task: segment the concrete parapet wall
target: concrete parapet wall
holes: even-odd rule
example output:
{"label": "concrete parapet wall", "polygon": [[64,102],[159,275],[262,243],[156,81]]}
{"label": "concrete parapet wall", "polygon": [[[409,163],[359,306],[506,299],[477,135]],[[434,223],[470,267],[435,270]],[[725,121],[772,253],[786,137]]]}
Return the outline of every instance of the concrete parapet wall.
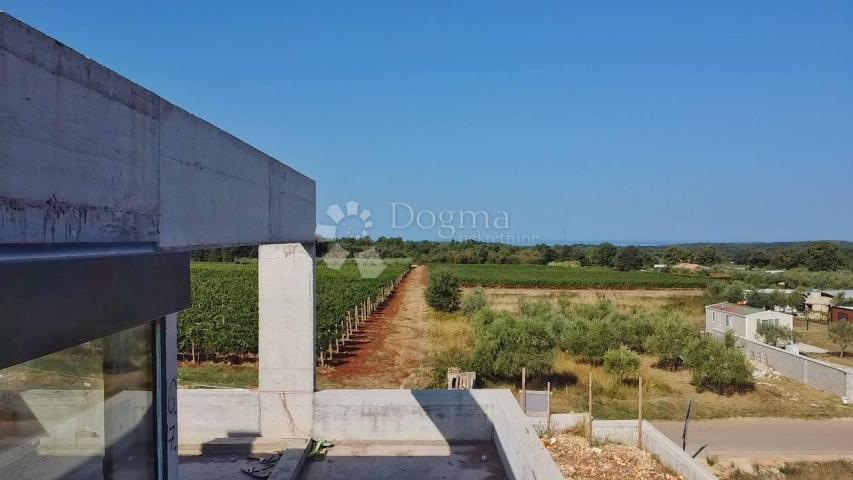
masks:
{"label": "concrete parapet wall", "polygon": [[483,400],[483,395],[472,395],[472,391],[415,390],[389,389],[385,390],[326,390],[315,393],[313,436],[318,439],[355,442],[438,442],[491,441],[493,436],[490,418],[494,407],[490,397]]}
{"label": "concrete parapet wall", "polygon": [[261,436],[260,417],[260,403],[259,392],[245,389],[178,389],[178,427],[180,444],[201,444],[215,440],[232,437]]}
{"label": "concrete parapet wall", "polygon": [[[651,454],[656,455],[661,463],[680,475],[686,480],[711,480],[717,478],[714,474],[698,461],[694,459],[680,448],[648,422],[644,420],[642,432],[642,448]],[[632,421],[636,427],[637,422]]]}
{"label": "concrete parapet wall", "polygon": [[308,422],[314,422],[310,434],[312,438],[344,443],[421,443],[494,442],[507,475],[514,480],[560,480],[562,476],[548,453],[542,446],[535,429],[527,420],[509,390],[327,390],[313,393],[313,419],[306,420],[312,409],[300,409],[301,405],[288,400],[286,408],[278,409],[281,403],[271,396],[277,393],[237,389],[216,390],[179,390],[179,442],[184,450],[196,445],[214,445],[224,438],[253,436],[269,440],[289,431],[294,423],[302,430]]}
{"label": "concrete parapet wall", "polygon": [[637,420],[594,420],[592,427],[592,434],[595,439],[604,442],[622,443],[628,445],[637,445],[639,429]]}
{"label": "concrete parapet wall", "polygon": [[558,480],[564,478],[550,455],[544,448],[534,428],[527,419],[513,395],[507,390],[472,390],[481,396],[481,402],[490,401],[493,406],[490,420],[493,428],[493,440],[501,457],[506,474],[515,480]]}
{"label": "concrete parapet wall", "polygon": [[[780,374],[792,380],[798,381],[842,397],[853,398],[853,370],[838,365],[797,354],[772,346],[738,337],[738,345],[746,354],[749,359],[757,363],[764,363]],[[719,339],[725,333],[719,330],[711,332]]]}

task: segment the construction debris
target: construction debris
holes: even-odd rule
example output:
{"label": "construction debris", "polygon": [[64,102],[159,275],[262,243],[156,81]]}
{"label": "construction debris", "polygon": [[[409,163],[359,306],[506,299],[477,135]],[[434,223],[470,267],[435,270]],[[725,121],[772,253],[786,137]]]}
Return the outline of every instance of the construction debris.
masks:
{"label": "construction debris", "polygon": [[567,480],[610,480],[614,479],[627,480],[677,480],[682,478],[664,467],[648,453],[635,447],[618,444],[606,444],[592,448],[584,437],[564,433],[543,439],[543,444],[550,453]]}
{"label": "construction debris", "polygon": [[247,458],[252,461],[241,467],[241,471],[255,478],[268,478],[284,452],[280,451],[267,456],[260,456],[252,455]]}

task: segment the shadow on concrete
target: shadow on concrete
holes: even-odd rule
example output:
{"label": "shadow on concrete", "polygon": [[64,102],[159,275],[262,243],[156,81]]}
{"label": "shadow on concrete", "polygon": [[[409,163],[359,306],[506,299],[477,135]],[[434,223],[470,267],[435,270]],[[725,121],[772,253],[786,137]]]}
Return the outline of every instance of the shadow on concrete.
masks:
{"label": "shadow on concrete", "polygon": [[335,444],[324,459],[306,462],[301,478],[306,480],[429,479],[435,478],[475,480],[506,478],[503,464],[495,443],[495,429],[492,423],[492,406],[483,406],[470,390],[387,390],[339,390],[319,392],[321,406],[315,412],[315,435],[327,435]]}
{"label": "shadow on concrete", "polygon": [[494,444],[487,442],[478,442],[465,444],[443,445],[408,445],[402,444],[338,445],[333,448],[328,456],[319,460],[307,461],[299,478],[303,480],[403,480],[448,479],[473,480],[502,480],[506,478]]}

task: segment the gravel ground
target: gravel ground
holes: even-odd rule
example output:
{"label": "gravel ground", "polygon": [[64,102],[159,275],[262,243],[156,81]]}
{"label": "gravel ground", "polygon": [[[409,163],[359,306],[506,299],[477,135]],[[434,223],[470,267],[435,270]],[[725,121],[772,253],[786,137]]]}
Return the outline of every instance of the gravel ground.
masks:
{"label": "gravel ground", "polygon": [[599,447],[590,447],[585,438],[570,434],[561,434],[548,439],[544,443],[567,480],[609,480],[613,479],[632,480],[675,480],[683,478],[669,471],[646,452],[635,447],[618,444],[606,444]]}

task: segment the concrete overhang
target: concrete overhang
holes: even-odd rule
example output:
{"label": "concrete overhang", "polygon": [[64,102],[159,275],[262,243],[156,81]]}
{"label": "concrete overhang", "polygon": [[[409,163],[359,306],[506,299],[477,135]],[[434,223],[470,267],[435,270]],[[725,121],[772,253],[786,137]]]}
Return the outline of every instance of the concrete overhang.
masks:
{"label": "concrete overhang", "polygon": [[313,242],[315,226],[315,182],[260,151],[5,13],[0,12],[0,244],[142,244],[158,250],[189,250],[197,248],[274,243]]}

